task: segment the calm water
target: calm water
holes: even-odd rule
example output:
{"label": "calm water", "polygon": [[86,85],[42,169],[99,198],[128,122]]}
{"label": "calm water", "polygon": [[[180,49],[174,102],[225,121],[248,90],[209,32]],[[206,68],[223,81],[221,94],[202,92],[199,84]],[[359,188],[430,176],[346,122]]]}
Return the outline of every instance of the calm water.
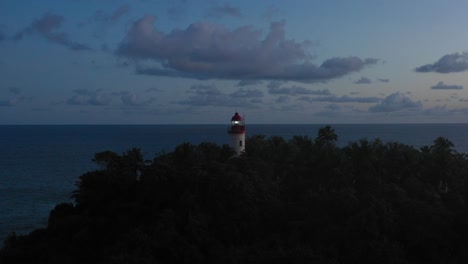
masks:
{"label": "calm water", "polygon": [[[223,144],[228,142],[227,125],[136,125],[98,126],[90,125],[88,126],[0,126],[0,242],[13,231],[21,234],[46,225],[49,211],[58,203],[69,201],[70,192],[75,188],[74,184],[81,174],[95,168],[91,160],[96,152],[110,150],[121,153],[133,147],[140,147],[147,158],[151,160],[159,151],[170,151],[177,145],[184,142],[198,143],[208,141]],[[454,143],[457,151],[468,153],[468,124],[441,124],[435,125],[420,124],[416,125],[332,125],[339,137],[338,145],[343,146],[349,142],[365,138],[370,139],[379,138],[385,142],[397,141],[417,147],[431,145],[433,140],[440,136],[446,137]],[[319,128],[324,125],[248,125],[247,130],[248,135],[260,134],[290,138],[295,135],[305,135],[315,137]]]}

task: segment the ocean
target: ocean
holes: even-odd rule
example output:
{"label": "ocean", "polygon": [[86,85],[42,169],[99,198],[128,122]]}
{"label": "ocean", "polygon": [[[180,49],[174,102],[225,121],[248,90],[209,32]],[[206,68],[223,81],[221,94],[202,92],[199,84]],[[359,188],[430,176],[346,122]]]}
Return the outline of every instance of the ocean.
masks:
{"label": "ocean", "polygon": [[[175,146],[185,142],[198,143],[206,141],[222,144],[228,144],[227,125],[25,125],[2,125],[0,129],[0,241],[4,240],[10,233],[24,234],[38,228],[46,227],[49,212],[59,203],[71,201],[70,196],[80,175],[97,167],[91,160],[96,152],[110,150],[120,154],[133,147],[140,147],[148,160],[163,151],[172,151]],[[468,124],[373,124],[351,125],[337,124],[332,126],[338,135],[338,146],[344,146],[350,142],[365,138],[370,139],[380,138],[384,142],[396,141],[419,148],[425,145],[431,145],[434,139],[440,136],[446,137],[453,142],[458,152],[468,153]],[[304,135],[313,138],[317,135],[318,129],[325,125],[247,125],[247,137],[252,135],[281,136],[288,139],[295,135]]]}

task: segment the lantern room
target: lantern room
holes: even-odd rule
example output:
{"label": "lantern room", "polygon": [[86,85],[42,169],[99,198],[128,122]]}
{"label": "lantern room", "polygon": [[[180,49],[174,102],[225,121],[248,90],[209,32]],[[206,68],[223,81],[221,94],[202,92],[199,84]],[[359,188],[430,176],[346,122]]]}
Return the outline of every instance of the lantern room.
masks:
{"label": "lantern room", "polygon": [[236,112],[232,118],[231,119],[231,127],[230,127],[228,132],[232,134],[244,134],[245,132],[245,126],[244,119]]}

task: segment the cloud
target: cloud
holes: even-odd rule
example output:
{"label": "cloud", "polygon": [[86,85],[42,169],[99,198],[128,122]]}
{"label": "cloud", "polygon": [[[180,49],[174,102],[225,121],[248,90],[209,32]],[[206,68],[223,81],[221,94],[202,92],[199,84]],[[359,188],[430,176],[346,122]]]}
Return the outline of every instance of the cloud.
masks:
{"label": "cloud", "polygon": [[123,104],[127,106],[145,106],[150,104],[156,100],[154,98],[150,98],[146,100],[140,100],[137,95],[128,91],[125,91],[118,93]]}
{"label": "cloud", "polygon": [[439,59],[439,60],[432,64],[427,64],[416,68],[415,71],[418,72],[428,72],[447,73],[460,72],[468,70],[468,53],[461,53],[463,54],[456,53],[445,55]]}
{"label": "cloud", "polygon": [[154,87],[150,88],[149,88],[144,91],[147,93],[156,92],[160,92],[161,90],[161,89]]}
{"label": "cloud", "polygon": [[91,91],[90,91],[86,89],[77,89],[75,90],[74,91],[75,95],[74,95],[66,101],[67,104],[72,105],[83,105],[102,106],[109,105],[111,101],[110,97],[102,93],[101,90]]}
{"label": "cloud", "polygon": [[167,34],[159,31],[154,27],[155,17],[151,16],[146,16],[134,23],[116,51],[118,55],[142,61],[150,60],[156,62],[158,66],[137,66],[136,70],[138,74],[204,79],[255,80],[287,80],[303,82],[324,82],[361,70],[366,66],[374,64],[378,61],[372,58],[362,59],[354,56],[328,59],[318,66],[309,62],[312,57],[307,50],[310,45],[309,41],[299,42],[285,38],[285,21],[271,23],[269,31],[264,38],[261,38],[261,31],[249,26],[244,26],[231,30],[216,24],[201,22],[192,24],[184,30],[174,30]]}
{"label": "cloud", "polygon": [[422,112],[426,115],[433,116],[447,116],[453,114],[453,111],[448,110],[446,106],[447,105],[439,106],[441,105],[426,109]]}
{"label": "cloud", "polygon": [[391,80],[387,79],[384,79],[380,78],[377,80],[384,83],[387,83]]}
{"label": "cloud", "polygon": [[131,9],[129,5],[127,4],[125,4],[116,9],[110,17],[110,20],[115,22],[116,21],[121,17],[129,13]]}
{"label": "cloud", "polygon": [[325,105],[325,109],[327,109],[333,111],[338,111],[342,110],[342,106],[341,106],[337,104],[330,104],[326,106]]}
{"label": "cloud", "polygon": [[369,78],[363,77],[361,77],[361,78],[353,83],[358,84],[371,84],[372,82]]}
{"label": "cloud", "polygon": [[56,32],[61,26],[64,21],[64,17],[55,14],[45,13],[41,18],[36,20],[32,22],[30,26],[15,35],[14,40],[21,40],[24,36],[36,33],[42,36],[51,42],[57,44],[64,46],[74,51],[91,50],[87,45],[71,41],[68,34],[65,32]]}
{"label": "cloud", "polygon": [[422,103],[419,101],[413,101],[408,97],[401,93],[397,92],[386,97],[379,103],[373,106],[368,109],[369,112],[393,112],[407,110],[411,111],[422,110]]}
{"label": "cloud", "polygon": [[431,89],[436,90],[460,90],[464,88],[463,86],[459,85],[448,85],[441,81],[435,85],[431,87]]}
{"label": "cloud", "polygon": [[294,112],[301,111],[303,110],[302,106],[298,105],[282,105],[282,106],[278,108],[280,109],[274,108],[273,108],[274,110],[284,112],[282,111]]}
{"label": "cloud", "polygon": [[292,96],[299,95],[307,95],[305,94],[314,95],[331,95],[331,93],[328,89],[320,90],[311,90],[303,87],[297,86],[294,86],[290,87],[270,87],[268,90],[270,94],[275,94],[294,95]]}
{"label": "cloud", "polygon": [[18,103],[13,100],[14,99],[9,99],[7,100],[0,100],[0,107],[7,106],[13,106],[17,104]]}
{"label": "cloud", "polygon": [[208,10],[207,11],[206,13],[207,17],[212,17],[219,18],[225,16],[237,17],[241,17],[242,16],[241,11],[237,8],[234,7],[227,3],[226,4],[218,6],[215,7]]}
{"label": "cloud", "polygon": [[242,80],[238,82],[236,86],[244,86],[255,85],[260,84],[263,82],[259,80]]}
{"label": "cloud", "polygon": [[131,8],[128,4],[124,4],[113,11],[112,14],[106,14],[106,12],[102,10],[97,10],[94,15],[93,20],[97,22],[117,22],[120,18],[129,13],[130,13],[131,9]]}
{"label": "cloud", "polygon": [[266,87],[270,89],[276,89],[281,87],[285,82],[281,81],[270,81],[267,85]]}
{"label": "cloud", "polygon": [[352,107],[341,107],[340,105],[330,104],[332,105],[327,105],[323,111],[319,111],[312,114],[314,116],[323,119],[321,120],[326,120],[331,118],[335,119],[344,120],[348,123],[351,117],[362,116],[363,112],[359,110]]}
{"label": "cloud", "polygon": [[264,95],[262,91],[257,89],[247,89],[241,88],[230,94],[231,97],[238,98],[248,98],[259,97],[263,97]]}
{"label": "cloud", "polygon": [[290,100],[289,96],[283,95],[281,96],[280,96],[274,101],[277,103],[286,103],[290,101]]}
{"label": "cloud", "polygon": [[371,103],[378,102],[382,99],[381,98],[375,97],[351,97],[346,95],[340,97],[333,95],[332,96],[318,97],[302,96],[297,99],[299,100],[309,102],[321,102],[342,103]]}
{"label": "cloud", "polygon": [[14,106],[18,104],[23,100],[26,98],[22,97],[15,97],[17,96],[10,98],[6,100],[0,100],[0,106]]}
{"label": "cloud", "polygon": [[213,85],[192,85],[191,89],[189,92],[189,93],[193,93],[199,95],[220,95],[222,94],[220,90]]}
{"label": "cloud", "polygon": [[17,95],[21,94],[21,89],[17,87],[10,87],[8,90],[9,92],[15,95]]}
{"label": "cloud", "polygon": [[[92,36],[97,39],[104,39],[107,34],[108,34],[111,27],[116,25],[123,17],[127,15],[131,12],[131,8],[129,4],[125,4],[120,6],[113,10],[108,9],[104,10],[102,9],[96,10],[94,14],[87,22],[88,25],[91,25]],[[101,44],[101,50],[105,52],[110,52],[109,44]],[[81,23],[80,26],[85,26],[85,23]]]}
{"label": "cloud", "polygon": [[17,105],[21,102],[28,99],[32,99],[29,97],[30,98],[20,95],[22,94],[21,89],[20,89],[16,87],[10,87],[8,90],[10,97],[7,99],[0,100],[0,106],[13,106]]}
{"label": "cloud", "polygon": [[258,108],[257,104],[263,102],[257,98],[250,99],[237,97],[223,93],[213,85],[193,85],[188,92],[193,95],[185,100],[178,101],[177,103],[182,105],[195,106],[199,107],[202,106],[232,107]]}

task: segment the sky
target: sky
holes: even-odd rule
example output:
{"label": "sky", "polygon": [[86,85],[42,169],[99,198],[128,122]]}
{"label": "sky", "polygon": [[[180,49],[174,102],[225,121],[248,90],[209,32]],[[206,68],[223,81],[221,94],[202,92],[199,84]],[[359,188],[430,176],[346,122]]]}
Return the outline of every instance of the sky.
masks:
{"label": "sky", "polygon": [[154,0],[6,0],[0,2],[0,124],[228,124],[235,111],[244,115],[247,124],[424,123],[466,123],[468,119],[468,38],[468,1],[402,0],[292,0],[288,1]]}

